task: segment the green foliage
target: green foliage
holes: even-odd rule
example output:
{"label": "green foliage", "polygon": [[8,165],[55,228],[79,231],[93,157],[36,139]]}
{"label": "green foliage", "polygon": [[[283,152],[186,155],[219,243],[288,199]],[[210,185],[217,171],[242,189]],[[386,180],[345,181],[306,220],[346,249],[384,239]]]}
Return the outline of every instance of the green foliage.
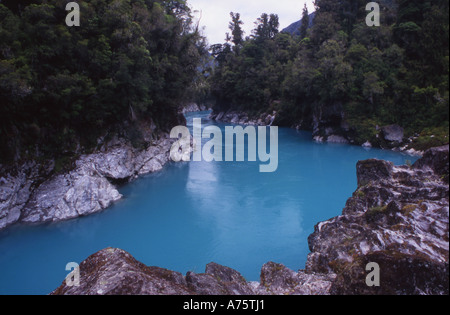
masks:
{"label": "green foliage", "polygon": [[443,146],[441,145],[449,144],[449,129],[448,125],[446,126],[425,128],[420,134],[420,136],[415,139],[410,146],[411,147],[417,150],[422,151],[432,147]]}
{"label": "green foliage", "polygon": [[[377,136],[378,132],[376,126],[380,124],[375,120],[370,118],[361,119],[360,115],[358,111],[355,112],[358,114],[348,114],[347,121],[351,128],[354,132],[353,138],[354,138],[356,142],[361,144],[367,141],[376,146],[379,140]],[[348,105],[346,108],[347,113],[353,113],[356,111],[350,108],[352,105]]]}
{"label": "green foliage", "polygon": [[[290,126],[301,121],[306,128],[312,128],[312,114],[330,110],[340,103],[344,109],[344,117],[356,142],[361,144],[368,140],[377,143],[376,127],[395,123],[404,127],[410,135],[431,128],[448,128],[449,98],[449,51],[448,44],[449,34],[448,1],[381,0],[382,14],[380,27],[368,27],[365,22],[367,1],[357,0],[317,0],[313,27],[299,37],[273,31],[269,37],[268,27],[271,15],[263,14],[258,18],[253,35],[241,42],[239,53],[224,45],[215,45],[213,54],[218,64],[210,81],[212,94],[216,100],[216,110],[236,109],[253,113],[266,112],[276,108],[279,112],[277,123]],[[434,139],[432,143],[443,143]]]}
{"label": "green foliage", "polygon": [[76,143],[86,147],[96,142],[97,137],[127,121],[152,119],[160,128],[170,128],[179,104],[184,98],[189,88],[199,75],[197,68],[206,54],[204,39],[193,25],[190,11],[185,1],[143,0],[93,0],[81,2],[81,27],[68,27],[65,23],[67,0],[38,0],[16,2],[7,1],[0,5],[0,127],[2,139],[0,143],[1,160],[7,159],[21,151],[35,151],[48,156],[57,156],[68,150],[72,150]]}
{"label": "green foliage", "polygon": [[275,101],[281,99],[281,85],[288,62],[292,54],[292,38],[286,34],[280,34],[278,30],[279,25],[278,16],[274,15],[263,14],[257,21],[253,36],[247,38],[240,46],[239,50],[231,49],[228,44],[212,46],[212,53],[218,64],[210,81],[212,94],[217,101],[217,107],[241,109],[254,114],[270,106]]}
{"label": "green foliage", "polygon": [[375,222],[379,219],[386,215],[386,212],[388,208],[387,206],[376,206],[378,207],[373,207],[367,210],[364,216],[366,218],[367,222],[371,223]]}

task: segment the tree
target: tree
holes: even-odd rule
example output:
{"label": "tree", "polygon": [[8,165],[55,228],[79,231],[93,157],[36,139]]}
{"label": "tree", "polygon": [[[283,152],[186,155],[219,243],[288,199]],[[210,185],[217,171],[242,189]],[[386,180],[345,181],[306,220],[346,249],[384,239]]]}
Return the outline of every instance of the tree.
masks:
{"label": "tree", "polygon": [[369,72],[365,74],[364,75],[364,81],[363,94],[369,101],[373,106],[374,104],[374,99],[376,95],[382,95],[384,92],[384,85],[380,80],[378,76],[375,72]]}
{"label": "tree", "polygon": [[229,24],[229,29],[231,30],[232,38],[232,42],[233,42],[235,46],[240,46],[243,42],[243,38],[244,32],[240,26],[244,24],[243,23],[240,19],[240,13],[236,13],[230,12],[230,15],[232,20]]}
{"label": "tree", "polygon": [[309,19],[309,14],[308,9],[306,3],[305,3],[302,14],[301,24],[300,29],[300,38],[303,39],[307,36],[307,31],[309,27],[310,20]]}
{"label": "tree", "polygon": [[257,20],[255,23],[256,27],[253,32],[254,32],[254,37],[262,40],[275,38],[274,37],[279,33],[278,27],[279,29],[279,20],[278,15],[274,14],[269,15],[265,13],[263,13]]}

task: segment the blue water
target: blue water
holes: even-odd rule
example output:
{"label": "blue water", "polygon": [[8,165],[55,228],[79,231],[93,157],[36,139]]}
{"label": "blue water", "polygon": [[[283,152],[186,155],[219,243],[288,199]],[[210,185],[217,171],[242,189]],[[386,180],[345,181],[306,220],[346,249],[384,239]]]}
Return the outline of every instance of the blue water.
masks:
{"label": "blue water", "polygon": [[[398,165],[409,161],[414,162],[415,158],[397,153],[375,149],[369,150],[354,146],[334,144],[319,144],[311,141],[311,133],[279,128],[279,167],[276,173],[259,173],[259,162],[200,162],[170,163],[160,172],[146,176],[120,189],[125,198],[112,207],[101,213],[61,223],[36,226],[14,226],[0,233],[0,294],[47,294],[60,285],[69,271],[64,270],[68,262],[80,262],[97,251],[107,247],[122,248],[147,265],[158,266],[184,273],[188,271],[203,272],[206,264],[213,261],[233,268],[241,272],[247,280],[258,281],[261,266],[268,261],[280,262],[295,270],[304,268],[308,252],[307,237],[312,233],[315,224],[340,214],[347,200],[356,188],[356,164],[358,160],[376,158],[389,160]],[[202,117],[204,126],[214,123],[207,120],[208,112],[188,114],[188,125],[192,126],[192,117]]]}

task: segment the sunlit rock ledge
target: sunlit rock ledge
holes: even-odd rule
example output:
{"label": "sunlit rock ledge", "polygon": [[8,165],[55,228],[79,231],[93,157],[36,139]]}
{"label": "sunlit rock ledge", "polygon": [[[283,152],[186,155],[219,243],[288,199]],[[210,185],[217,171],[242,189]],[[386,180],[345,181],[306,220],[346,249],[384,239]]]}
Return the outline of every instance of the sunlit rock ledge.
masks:
{"label": "sunlit rock ledge", "polygon": [[[95,253],[80,264],[80,287],[68,286],[65,281],[50,294],[69,294],[192,295],[326,295],[330,294],[347,295],[370,295],[374,294],[411,295],[427,294],[438,295],[449,294],[449,145],[428,150],[413,166],[395,166],[391,163],[379,160],[360,161],[357,166],[358,188],[347,202],[342,215],[316,225],[308,240],[311,252],[308,256],[305,270],[293,271],[280,264],[269,262],[262,267],[259,282],[247,282],[238,271],[213,263],[208,264],[203,275],[189,272],[185,275],[157,267],[147,267],[122,250],[110,248]],[[380,266],[380,286],[369,287],[366,283],[367,274],[366,265],[374,262]]]}

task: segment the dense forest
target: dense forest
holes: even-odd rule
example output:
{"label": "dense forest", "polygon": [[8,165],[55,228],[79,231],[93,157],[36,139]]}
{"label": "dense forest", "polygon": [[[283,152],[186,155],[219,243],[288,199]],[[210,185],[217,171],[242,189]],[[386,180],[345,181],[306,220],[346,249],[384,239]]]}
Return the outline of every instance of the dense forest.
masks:
{"label": "dense forest", "polygon": [[449,77],[449,0],[381,0],[381,27],[370,27],[365,24],[367,0],[315,0],[316,10],[312,16],[306,8],[299,15],[299,29],[292,32],[280,32],[278,15],[264,13],[257,19],[252,34],[244,34],[239,13],[231,13],[230,29],[223,44],[211,45],[209,55],[206,41],[194,22],[186,0],[80,0],[81,27],[65,25],[67,0],[0,0],[0,163],[31,158],[63,158],[94,147],[99,137],[127,126],[132,141],[139,137],[139,131],[132,129],[136,120],[152,122],[159,130],[175,125],[179,105],[193,96],[200,102],[214,102],[215,111],[240,110],[252,115],[277,111],[277,125],[312,129],[318,113],[335,112],[337,129],[345,122],[348,137],[360,144],[368,140],[376,145],[377,127],[395,123],[405,128],[407,135],[425,134],[423,147],[448,143]]}
{"label": "dense forest", "polygon": [[[2,0],[0,7],[0,162],[31,158],[58,158],[91,148],[99,137],[127,122],[132,130],[134,120],[152,121],[159,130],[171,127],[175,124],[178,107],[199,75],[198,67],[208,55],[205,40],[193,22],[190,10],[185,1],[141,0],[93,0],[79,1],[81,25],[68,27],[65,21],[68,13],[65,0]],[[135,138],[140,136],[131,130],[128,134]]]}
{"label": "dense forest", "polygon": [[397,124],[405,128],[407,135],[428,135],[422,147],[448,143],[449,117],[449,0],[379,0],[381,11],[381,26],[369,27],[366,23],[366,6],[368,2],[363,0],[317,0],[314,20],[311,27],[308,9],[303,10],[300,29],[293,34],[279,31],[278,15],[272,14],[263,14],[257,19],[253,33],[244,38],[239,13],[231,13],[230,33],[226,34],[226,43],[211,46],[211,52],[216,58],[217,65],[210,79],[210,99],[215,102],[214,109],[218,111],[237,110],[253,115],[263,112],[278,111],[276,124],[288,126],[300,125],[305,129],[312,129],[314,113],[330,111],[342,112],[345,117],[336,117],[336,126],[341,126],[344,120],[349,135],[360,145],[369,139],[373,144],[377,142],[377,126]]}

